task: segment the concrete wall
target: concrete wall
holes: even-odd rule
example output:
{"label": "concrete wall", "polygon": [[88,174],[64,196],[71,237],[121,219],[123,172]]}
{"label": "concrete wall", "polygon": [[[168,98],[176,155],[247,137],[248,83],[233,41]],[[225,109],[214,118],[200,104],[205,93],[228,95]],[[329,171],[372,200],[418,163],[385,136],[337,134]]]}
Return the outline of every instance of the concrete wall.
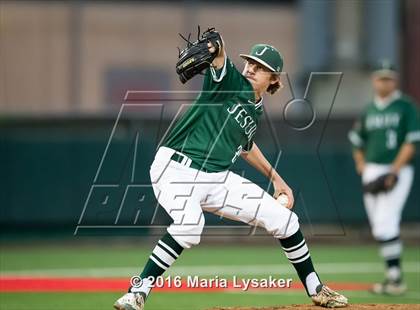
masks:
{"label": "concrete wall", "polygon": [[[222,32],[230,56],[240,67],[243,63],[237,54],[249,50],[252,44],[259,42],[267,42],[277,47],[283,53],[285,60],[285,70],[293,73],[296,69],[296,42],[298,26],[297,12],[295,8],[280,6],[242,6],[236,5],[198,6],[194,7],[177,4],[122,4],[98,3],[83,4],[78,7],[71,3],[63,4],[58,3],[48,4],[26,2],[22,4],[3,1],[0,5],[2,43],[0,60],[2,69],[1,80],[2,89],[0,101],[0,111],[7,113],[45,113],[81,111],[86,112],[95,112],[109,108],[106,103],[107,86],[105,76],[109,68],[136,69],[140,71],[161,70],[169,76],[169,90],[199,89],[199,83],[191,83],[184,86],[180,83],[174,69],[177,58],[176,46],[183,46],[183,41],[179,38],[178,33],[196,32],[197,23],[203,27],[214,26]],[[138,85],[138,89],[148,90],[145,85]],[[160,86],[159,81],[154,81],[155,85]]]}

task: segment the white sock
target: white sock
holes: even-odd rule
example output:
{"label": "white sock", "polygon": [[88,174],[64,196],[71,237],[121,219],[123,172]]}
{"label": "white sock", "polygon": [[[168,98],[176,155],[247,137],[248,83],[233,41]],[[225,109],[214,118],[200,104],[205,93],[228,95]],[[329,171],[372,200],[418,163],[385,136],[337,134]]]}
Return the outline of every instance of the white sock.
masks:
{"label": "white sock", "polygon": [[321,284],[321,283],[316,273],[315,272],[311,272],[305,279],[306,285],[309,295],[316,295],[317,292],[316,291],[317,286]]}
{"label": "white sock", "polygon": [[396,281],[400,279],[401,277],[401,269],[399,267],[395,266],[394,266],[387,269],[387,279],[391,280],[392,281]]}
{"label": "white sock", "polygon": [[138,287],[133,287],[129,290],[133,293],[137,293],[141,292],[145,294],[146,296],[147,297],[151,290],[152,286],[152,281],[148,280],[150,279],[144,278],[146,279],[142,279],[142,285]]}

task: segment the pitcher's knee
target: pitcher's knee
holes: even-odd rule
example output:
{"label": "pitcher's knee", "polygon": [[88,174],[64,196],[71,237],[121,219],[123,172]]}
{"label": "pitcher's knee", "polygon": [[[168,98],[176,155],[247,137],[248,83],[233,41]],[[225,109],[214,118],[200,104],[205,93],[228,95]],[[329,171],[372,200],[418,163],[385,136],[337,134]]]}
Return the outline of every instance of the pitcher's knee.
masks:
{"label": "pitcher's knee", "polygon": [[168,229],[168,231],[176,242],[178,242],[182,247],[187,249],[199,244],[201,240],[201,236],[204,226],[204,218],[203,216],[198,224],[189,225],[187,224],[178,224],[180,225],[172,224]]}
{"label": "pitcher's knee", "polygon": [[372,228],[372,234],[375,240],[387,240],[399,235],[399,227],[390,227],[389,225],[387,226],[378,225],[373,227]]}
{"label": "pitcher's knee", "polygon": [[194,246],[199,244],[201,240],[201,235],[172,235],[172,236],[176,242],[177,241],[183,248],[188,249]]}
{"label": "pitcher's knee", "polygon": [[299,229],[299,224],[298,217],[294,212],[290,212],[289,218],[285,219],[275,219],[276,223],[275,228],[270,231],[269,231],[275,238],[279,239],[283,239],[288,237],[296,233]]}

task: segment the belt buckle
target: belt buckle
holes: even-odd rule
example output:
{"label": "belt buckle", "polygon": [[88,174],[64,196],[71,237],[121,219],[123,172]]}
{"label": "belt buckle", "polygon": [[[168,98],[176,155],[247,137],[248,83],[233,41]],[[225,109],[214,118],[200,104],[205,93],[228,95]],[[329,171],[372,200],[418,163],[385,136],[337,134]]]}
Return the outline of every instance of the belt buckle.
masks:
{"label": "belt buckle", "polygon": [[195,163],[187,156],[179,152],[175,152],[171,157],[171,160],[174,156],[178,157],[176,159],[172,159],[184,166],[195,169],[202,172],[209,173],[209,171],[203,167]]}
{"label": "belt buckle", "polygon": [[171,160],[174,156],[177,158],[172,159],[179,163],[183,165],[184,166],[188,166],[188,167],[191,165],[187,165],[189,157],[179,152],[175,152],[171,157]]}

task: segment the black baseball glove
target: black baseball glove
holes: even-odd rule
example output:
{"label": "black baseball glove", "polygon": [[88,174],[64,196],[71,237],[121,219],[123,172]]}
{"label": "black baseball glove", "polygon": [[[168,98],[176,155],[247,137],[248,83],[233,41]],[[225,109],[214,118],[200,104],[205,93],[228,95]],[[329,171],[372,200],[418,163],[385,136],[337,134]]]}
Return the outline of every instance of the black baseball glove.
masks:
{"label": "black baseball glove", "polygon": [[363,186],[363,190],[365,193],[369,193],[375,195],[376,195],[382,192],[386,192],[391,190],[394,187],[398,180],[398,176],[396,174],[392,173],[387,173],[385,174],[380,176],[376,179],[368,183]]}
{"label": "black baseball glove", "polygon": [[[179,52],[179,59],[176,65],[176,71],[182,83],[186,83],[190,79],[204,70],[208,68],[219,52],[222,47],[222,40],[219,33],[214,28],[210,28],[200,36],[200,27],[198,27],[198,34],[196,42],[190,42],[191,33],[187,39],[180,34],[180,35],[187,43],[186,48]],[[215,49],[213,53],[210,52],[207,43],[211,42]]]}

